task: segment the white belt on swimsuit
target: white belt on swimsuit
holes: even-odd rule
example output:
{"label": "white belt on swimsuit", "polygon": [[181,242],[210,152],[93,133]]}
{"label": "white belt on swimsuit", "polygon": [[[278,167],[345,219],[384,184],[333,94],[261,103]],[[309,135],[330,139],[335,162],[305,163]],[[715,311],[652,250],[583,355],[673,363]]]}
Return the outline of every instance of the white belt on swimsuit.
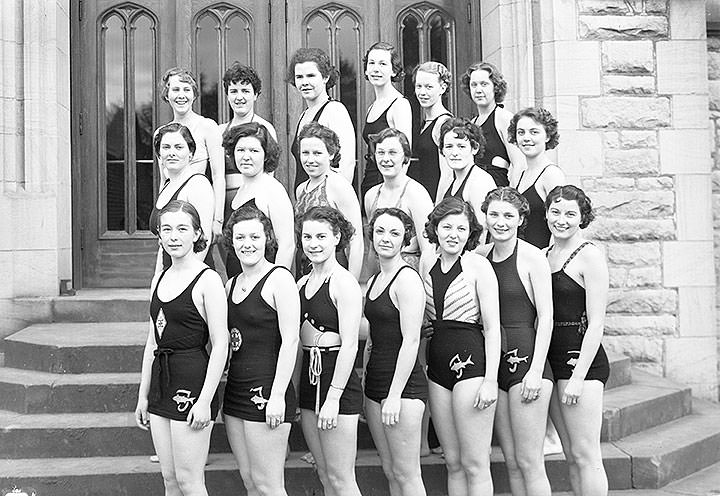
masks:
{"label": "white belt on swimsuit", "polygon": [[302,345],[303,350],[308,350],[310,355],[308,373],[309,383],[316,388],[315,410],[315,414],[319,416],[320,404],[320,379],[322,372],[322,363],[321,352],[339,351],[341,345],[329,346],[318,346],[317,343],[322,337],[324,333],[318,333],[315,337],[315,344],[311,346]]}

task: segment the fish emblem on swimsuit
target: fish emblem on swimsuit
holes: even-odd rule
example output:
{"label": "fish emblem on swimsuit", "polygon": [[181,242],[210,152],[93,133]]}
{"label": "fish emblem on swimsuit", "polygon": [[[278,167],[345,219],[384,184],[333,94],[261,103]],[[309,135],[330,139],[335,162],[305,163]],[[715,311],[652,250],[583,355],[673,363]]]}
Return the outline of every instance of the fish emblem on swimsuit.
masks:
{"label": "fish emblem on swimsuit", "polygon": [[509,366],[507,370],[511,373],[515,373],[517,370],[518,364],[522,362],[528,363],[529,356],[527,355],[523,357],[518,357],[518,348],[513,349],[515,350],[510,351],[505,354],[506,360]]}
{"label": "fish emblem on swimsuit", "polygon": [[162,337],[165,328],[167,324],[167,321],[162,308],[161,308],[158,313],[155,323],[155,324],[159,337]]}
{"label": "fish emblem on swimsuit", "polygon": [[240,331],[236,328],[232,328],[230,331],[230,345],[233,352],[238,352],[242,343],[242,335]]}
{"label": "fish emblem on swimsuit", "polygon": [[459,354],[457,354],[449,361],[449,366],[451,371],[456,373],[456,379],[461,379],[464,369],[469,365],[474,365],[474,363],[471,359],[473,355],[469,355],[467,359],[464,361],[460,359]]}
{"label": "fish emblem on swimsuit", "polygon": [[195,402],[196,397],[190,397],[191,391],[183,389],[178,389],[172,399],[177,403],[177,410],[180,412],[184,412]]}
{"label": "fish emblem on swimsuit", "polygon": [[[576,351],[572,350],[567,352],[567,354],[572,356],[568,359],[567,363],[570,367],[574,368],[576,365],[579,358],[580,352],[581,351]],[[571,355],[576,355],[578,356],[573,356]]]}
{"label": "fish emblem on swimsuit", "polygon": [[263,397],[263,386],[252,388],[248,391],[256,393],[250,399],[250,401],[255,404],[258,410],[263,410],[265,407],[268,400]]}

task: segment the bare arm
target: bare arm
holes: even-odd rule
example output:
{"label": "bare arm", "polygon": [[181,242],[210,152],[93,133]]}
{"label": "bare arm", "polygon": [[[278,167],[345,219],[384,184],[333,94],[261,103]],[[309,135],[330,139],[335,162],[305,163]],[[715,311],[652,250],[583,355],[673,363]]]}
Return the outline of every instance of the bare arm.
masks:
{"label": "bare arm", "polygon": [[269,198],[268,205],[269,215],[276,237],[278,245],[276,259],[276,263],[290,269],[294,260],[295,248],[294,217],[292,204],[285,190],[280,183],[273,179],[271,198]]}
{"label": "bare arm", "polygon": [[342,213],[355,229],[355,233],[350,242],[348,252],[348,271],[357,279],[359,279],[362,267],[364,252],[363,229],[360,208],[355,192],[349,182],[334,180],[327,183],[332,186],[332,191],[333,202],[338,210]]}
{"label": "bare arm", "polygon": [[438,186],[437,194],[434,200],[436,205],[444,198],[441,198],[452,182],[453,174],[451,169],[446,163],[445,158],[440,149],[440,131],[442,124],[451,117],[446,115],[447,116],[440,117],[436,122],[432,132],[432,136],[435,143],[438,148],[438,161],[440,169],[440,176]]}
{"label": "bare arm", "polygon": [[[138,393],[138,400],[135,415],[136,424],[142,429],[147,430],[149,423],[149,419],[147,410],[148,406],[148,397],[150,388],[152,364],[154,360],[154,351],[157,347],[154,332],[154,323],[150,319],[148,329],[148,335],[144,349],[141,367],[141,375]],[[155,275],[151,284],[151,295],[154,292],[159,276]]]}
{"label": "bare arm", "polygon": [[550,191],[558,186],[567,184],[565,175],[561,168],[552,164],[545,171],[538,182],[538,184],[542,198],[545,199]]}
{"label": "bare arm", "polygon": [[[225,172],[224,151],[222,145],[222,133],[220,127],[211,120],[205,119],[204,133],[210,165],[212,180],[212,186],[214,194],[214,212],[211,231],[206,231],[208,237],[211,233],[215,236],[221,236],[224,213],[225,191]],[[209,238],[207,242],[213,242]]]}
{"label": "bare arm", "polygon": [[477,275],[475,281],[475,289],[477,293],[483,324],[483,332],[485,343],[485,358],[486,364],[484,380],[477,393],[475,406],[482,409],[492,405],[497,399],[497,374],[499,365],[501,349],[501,343],[499,309],[499,293],[497,280],[494,272],[488,260],[475,254],[469,253],[464,256],[463,264],[471,262]]}
{"label": "bare arm", "polygon": [[[415,228],[418,245],[420,252],[420,267],[430,267],[435,259],[435,247],[424,234],[424,226],[433,207],[433,203],[424,187],[418,184],[410,184],[411,202],[410,214]],[[420,274],[424,274],[421,269]]]}
{"label": "bare arm", "polygon": [[210,247],[210,243],[212,234],[213,214],[213,204],[212,199],[213,189],[207,180],[204,176],[195,176],[190,181],[182,190],[178,196],[179,199],[185,200],[192,204],[196,209],[200,217],[201,228],[208,242],[207,246],[200,252],[194,254],[200,260],[204,260]]}
{"label": "bare arm", "polygon": [[399,98],[390,108],[387,116],[389,127],[396,129],[404,133],[412,147],[412,110],[409,101],[405,98]]}
{"label": "bare arm", "polygon": [[320,123],[332,129],[338,136],[340,143],[340,155],[339,172],[351,185],[353,179],[356,163],[355,132],[351,119],[347,110],[343,104],[339,102],[331,102],[326,108],[319,120]]}
{"label": "bare arm", "polygon": [[520,172],[526,168],[526,160],[525,156],[516,145],[509,142],[508,128],[513,115],[505,109],[498,109],[495,114],[495,122],[496,128],[505,146],[510,162],[509,170],[508,174],[509,178],[518,178]]}

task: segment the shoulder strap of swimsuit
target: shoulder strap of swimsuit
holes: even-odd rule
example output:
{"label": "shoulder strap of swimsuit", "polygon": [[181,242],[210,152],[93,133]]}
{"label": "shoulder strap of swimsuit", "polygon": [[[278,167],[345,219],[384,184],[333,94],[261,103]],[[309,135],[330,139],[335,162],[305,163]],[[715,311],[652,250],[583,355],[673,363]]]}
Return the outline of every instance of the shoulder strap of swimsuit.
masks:
{"label": "shoulder strap of swimsuit", "polygon": [[[535,179],[533,183],[532,183],[530,187],[534,186],[545,171],[548,168],[552,165],[555,165],[553,164],[549,164],[544,167]],[[522,179],[522,176],[521,177]]]}
{"label": "shoulder strap of swimsuit", "polygon": [[[281,266],[276,265],[271,268],[256,284],[255,288],[262,288],[271,274],[277,269],[281,267]],[[255,289],[254,287],[253,290]]]}
{"label": "shoulder strap of swimsuit", "polygon": [[383,183],[379,184],[374,198],[370,208],[369,211],[369,216],[372,217],[377,207],[378,200],[382,189]]}
{"label": "shoulder strap of swimsuit", "polygon": [[402,200],[410,182],[411,178],[408,178],[405,184],[402,189],[399,197],[396,203],[395,208],[399,208],[402,202]]}
{"label": "shoulder strap of swimsuit", "polygon": [[160,283],[168,269],[164,269],[161,273],[158,279],[154,289],[154,294],[156,297]]}
{"label": "shoulder strap of swimsuit", "polygon": [[233,295],[237,280],[238,276],[237,274],[235,277],[234,275],[231,281],[231,284],[228,296],[228,300],[231,301],[232,301],[232,295]]}
{"label": "shoulder strap of swimsuit", "polygon": [[171,198],[171,201],[176,200],[181,190],[183,190],[186,185],[195,177],[197,176],[201,176],[205,177],[205,175],[201,173],[196,173],[192,175],[187,179],[182,184],[175,192]]}
{"label": "shoulder strap of swimsuit", "polygon": [[379,272],[373,276],[371,281],[366,292],[366,297],[367,299],[375,283],[378,278],[380,273]]}
{"label": "shoulder strap of swimsuit", "polygon": [[188,286],[188,288],[192,288],[206,271],[211,270],[209,267],[205,267],[198,273]]}
{"label": "shoulder strap of swimsuit", "polygon": [[395,281],[403,269],[407,268],[411,269],[416,272],[414,268],[409,265],[402,265],[396,272],[391,279],[387,285],[385,289],[385,291],[389,290],[389,289]]}
{"label": "shoulder strap of swimsuit", "polygon": [[400,97],[396,97],[386,108],[383,113],[383,114],[387,114],[387,113],[389,110]]}
{"label": "shoulder strap of swimsuit", "polygon": [[313,118],[313,122],[318,122],[323,112],[328,104],[334,100],[331,98],[326,101],[316,113]]}
{"label": "shoulder strap of swimsuit", "polygon": [[591,242],[587,241],[586,241],[576,248],[568,258],[563,265],[561,270],[563,270],[564,271],[567,266],[572,260],[579,252],[579,251],[587,245],[592,244]]}

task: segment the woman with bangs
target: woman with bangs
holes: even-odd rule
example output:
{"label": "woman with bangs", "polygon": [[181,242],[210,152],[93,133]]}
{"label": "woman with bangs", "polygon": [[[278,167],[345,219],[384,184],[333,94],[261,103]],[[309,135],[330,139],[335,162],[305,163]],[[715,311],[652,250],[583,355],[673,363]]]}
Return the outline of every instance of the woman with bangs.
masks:
{"label": "woman with bangs", "polygon": [[409,102],[395,87],[392,83],[404,80],[404,72],[400,55],[394,46],[385,42],[377,42],[370,47],[365,54],[363,61],[365,79],[370,82],[374,90],[375,98],[366,112],[365,121],[362,131],[362,136],[367,148],[365,159],[365,167],[361,187],[361,198],[364,198],[368,190],[381,182],[382,177],[375,159],[373,142],[372,138],[386,128],[395,128],[409,137],[412,132],[412,110]]}
{"label": "woman with bangs", "polygon": [[362,405],[362,392],[360,380],[354,368],[357,353],[359,328],[362,311],[362,297],[359,285],[355,277],[338,263],[335,253],[346,246],[355,234],[352,224],[336,209],[326,206],[315,206],[303,213],[299,220],[302,248],[311,265],[312,271],[297,282],[301,305],[300,337],[303,353],[299,391],[299,402],[303,434],[316,464],[317,472],[326,494],[349,496],[361,496],[355,477],[355,462],[357,451],[357,427]]}
{"label": "woman with bangs", "polygon": [[300,48],[293,55],[289,63],[285,81],[300,92],[306,107],[299,119],[290,151],[295,159],[295,169],[294,190],[309,177],[302,166],[299,135],[304,127],[311,122],[319,123],[333,130],[338,136],[340,147],[339,159],[333,166],[351,185],[355,172],[355,161],[356,155],[354,126],[346,108],[342,103],[331,98],[327,92],[338,82],[339,74],[324,51],[318,48]]}
{"label": "woman with bangs", "polygon": [[500,357],[500,333],[498,287],[496,277],[488,260],[472,252],[478,245],[482,229],[469,202],[451,196],[441,201],[431,213],[425,227],[427,238],[437,247],[438,259],[425,278],[426,302],[426,318],[432,331],[427,351],[430,408],[434,426],[444,453],[448,476],[448,496],[485,495],[493,493],[489,456],[493,422],[498,391],[497,375]]}
{"label": "woman with bangs", "polygon": [[242,267],[242,273],[228,280],[226,286],[231,352],[223,406],[224,419],[229,442],[238,464],[246,490],[250,495],[286,495],[284,484],[284,464],[291,424],[294,417],[296,404],[294,387],[290,380],[294,369],[299,337],[300,303],[291,271],[272,263],[278,246],[270,219],[255,206],[247,205],[236,210],[228,220],[224,236],[230,250],[234,251]]}
{"label": "woman with bangs", "polygon": [[549,266],[542,252],[530,244],[517,238],[530,209],[526,199],[511,187],[501,187],[489,193],[482,206],[491,243],[481,248],[496,274],[499,287],[500,317],[503,334],[503,346],[498,380],[500,389],[495,420],[495,430],[505,458],[512,494],[516,496],[534,495],[549,496],[551,491],[544,464],[543,447],[548,411],[553,385],[552,372],[546,358],[552,330],[552,292]]}
{"label": "woman with bangs", "polygon": [[[270,219],[278,244],[277,254],[273,261],[289,269],[291,268],[295,252],[294,233],[294,221],[292,204],[285,188],[271,173],[277,168],[280,152],[279,146],[264,125],[256,122],[251,122],[231,128],[224,136],[223,143],[228,160],[233,162],[243,178],[242,182],[231,202],[232,211],[245,206],[251,205],[256,207]],[[234,249],[227,252],[226,267],[228,278],[235,276],[242,270]]]}
{"label": "woman with bangs", "polygon": [[[189,70],[178,67],[174,67],[165,72],[162,78],[161,98],[167,102],[171,108],[173,113],[172,123],[178,123],[188,127],[197,146],[190,165],[190,169],[198,173],[204,174],[211,180],[214,199],[212,230],[208,232],[208,236],[221,236],[224,219],[225,197],[225,171],[222,150],[222,139],[220,130],[216,122],[211,119],[202,116],[193,111],[192,106],[199,94],[198,84],[194,76]],[[168,176],[165,168],[160,163],[160,184],[164,185]]]}

